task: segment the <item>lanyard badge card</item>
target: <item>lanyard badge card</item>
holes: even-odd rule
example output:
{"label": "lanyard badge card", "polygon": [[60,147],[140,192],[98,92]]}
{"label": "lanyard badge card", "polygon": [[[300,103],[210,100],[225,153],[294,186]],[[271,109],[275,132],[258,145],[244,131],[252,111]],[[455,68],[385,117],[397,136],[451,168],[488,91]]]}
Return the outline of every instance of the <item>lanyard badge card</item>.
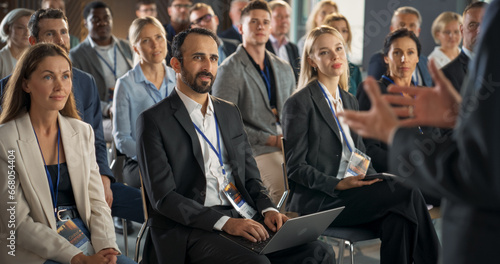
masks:
{"label": "lanyard badge card", "polygon": [[89,256],[95,254],[93,247],[91,243],[88,238],[74,222],[70,219],[68,220],[64,220],[64,222],[60,221],[58,224],[57,233],[68,240],[70,243],[82,251],[85,255]]}
{"label": "lanyard badge card", "polygon": [[223,191],[226,196],[233,206],[241,216],[247,219],[251,219],[255,216],[256,212],[256,210],[249,205],[244,199],[241,194],[237,189],[235,185],[231,183],[229,183],[224,187]]}
{"label": "lanyard badge card", "polygon": [[369,165],[371,160],[371,158],[367,155],[359,150],[355,148],[351,155],[344,177],[356,176],[362,174],[366,174]]}

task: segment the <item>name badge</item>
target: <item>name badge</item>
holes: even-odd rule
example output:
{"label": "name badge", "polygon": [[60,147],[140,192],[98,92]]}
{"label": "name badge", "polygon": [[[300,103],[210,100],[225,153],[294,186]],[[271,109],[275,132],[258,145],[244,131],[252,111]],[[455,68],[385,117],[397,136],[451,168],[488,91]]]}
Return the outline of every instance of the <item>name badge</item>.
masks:
{"label": "name badge", "polygon": [[68,240],[70,243],[82,251],[84,255],[89,256],[95,254],[93,247],[91,243],[88,238],[74,222],[70,218],[69,220],[59,221],[57,224],[58,228],[57,229],[57,233]]}
{"label": "name badge", "polygon": [[344,177],[356,176],[362,174],[366,174],[368,168],[370,163],[371,159],[369,156],[362,152],[358,149],[354,149],[349,160],[349,163],[346,169],[346,171]]}
{"label": "name badge", "polygon": [[224,188],[223,192],[226,196],[233,206],[241,216],[247,219],[252,219],[255,215],[257,213],[255,209],[250,206],[244,199],[241,194],[237,189],[234,184],[230,183],[228,183]]}

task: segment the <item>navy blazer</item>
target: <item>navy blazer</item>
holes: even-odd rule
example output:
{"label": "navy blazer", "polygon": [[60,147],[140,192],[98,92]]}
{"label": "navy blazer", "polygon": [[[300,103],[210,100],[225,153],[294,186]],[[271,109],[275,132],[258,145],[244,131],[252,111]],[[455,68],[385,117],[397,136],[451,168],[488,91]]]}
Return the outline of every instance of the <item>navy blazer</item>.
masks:
{"label": "navy blazer", "polygon": [[443,67],[442,70],[444,74],[450,81],[457,91],[460,91],[465,77],[468,71],[468,64],[470,59],[462,50],[459,55],[459,56]]}
{"label": "navy blazer", "polygon": [[[100,174],[108,176],[112,182],[116,181],[108,165],[106,146],[103,133],[102,120],[102,114],[100,106],[100,102],[97,88],[94,79],[91,75],[73,67],[72,73],[73,93],[75,98],[77,111],[83,121],[91,125],[94,131],[95,141],[96,157]],[[0,81],[0,94],[3,98],[4,88],[10,78],[10,75]]]}
{"label": "navy blazer", "polygon": [[[302,214],[307,214],[329,209],[321,207],[325,197],[337,197],[338,191],[334,190],[339,181],[337,174],[340,166],[342,150],[341,135],[333,115],[317,81],[313,81],[290,97],[284,105],[282,120],[285,144],[285,154],[290,188],[291,192],[287,209]],[[355,98],[347,92],[340,90],[344,109],[358,110],[358,104]],[[365,152],[365,147],[361,137],[350,130],[351,135],[356,148]],[[371,163],[367,174],[375,173]]]}
{"label": "navy blazer", "polygon": [[[186,250],[189,234],[193,229],[201,229],[211,233],[216,222],[224,215],[210,207],[204,207],[206,184],[205,167],[200,142],[188,112],[175,89],[170,95],[159,103],[141,113],[137,121],[137,156],[141,171],[148,200],[149,222],[153,239],[149,241],[149,245],[154,244],[154,251],[151,247],[145,248],[145,255],[149,258],[155,254],[158,259],[158,263],[184,263]],[[245,132],[239,111],[235,105],[211,96],[221,135],[227,154],[228,159],[227,163],[231,166],[235,185],[247,202],[260,213],[268,207],[274,207],[264,187]]]}
{"label": "navy blazer", "polygon": [[[373,77],[378,81],[384,74],[387,75],[387,65],[384,61],[384,56],[382,51],[374,53],[370,59],[368,70],[368,75]],[[424,86],[431,87],[433,84],[432,79],[429,72],[427,67],[428,61],[427,57],[420,55],[419,58],[419,62],[417,63],[417,67],[423,80],[418,83],[419,86]]]}
{"label": "navy blazer", "polygon": [[[287,53],[289,60],[289,62],[294,72],[296,82],[298,82],[298,80],[300,72],[300,56],[298,48],[294,43],[290,42],[288,42],[285,47],[286,47]],[[270,40],[266,43],[266,49],[277,56]]]}
{"label": "navy blazer", "polygon": [[241,44],[242,42],[242,37],[240,33],[231,25],[228,29],[218,34],[220,36],[218,37],[224,38],[238,40]]}

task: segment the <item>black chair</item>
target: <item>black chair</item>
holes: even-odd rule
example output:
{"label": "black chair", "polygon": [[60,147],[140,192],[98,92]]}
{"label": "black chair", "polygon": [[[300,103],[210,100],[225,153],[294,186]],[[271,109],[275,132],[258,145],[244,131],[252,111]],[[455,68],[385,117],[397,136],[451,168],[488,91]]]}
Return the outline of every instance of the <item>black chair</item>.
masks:
{"label": "black chair", "polygon": [[149,217],[148,212],[148,208],[147,206],[148,204],[143,182],[142,174],[139,172],[141,187],[140,186],[141,193],[145,220],[140,229],[136,240],[135,250],[134,259],[135,262],[139,263],[140,251],[140,246],[142,238],[143,238],[144,234],[147,234],[147,224]]}
{"label": "black chair", "polygon": [[[338,240],[339,250],[339,254],[337,263],[342,264],[343,262],[344,249],[346,242],[349,246],[350,250],[351,264],[354,264],[354,243],[362,241],[370,240],[380,238],[377,234],[371,230],[367,228],[357,227],[329,227],[323,232],[322,236],[329,238],[332,238]],[[286,168],[286,160],[285,156],[284,147],[285,142],[283,136],[281,139],[282,145],[283,160],[282,167],[283,165],[284,176],[285,192],[289,191],[288,186],[288,180]]]}

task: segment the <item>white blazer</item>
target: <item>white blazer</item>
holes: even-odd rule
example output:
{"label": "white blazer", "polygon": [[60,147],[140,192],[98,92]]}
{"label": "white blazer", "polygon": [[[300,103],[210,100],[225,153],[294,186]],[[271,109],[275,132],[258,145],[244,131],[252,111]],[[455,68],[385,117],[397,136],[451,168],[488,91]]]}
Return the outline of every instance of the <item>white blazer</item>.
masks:
{"label": "white blazer", "polygon": [[[33,130],[29,115],[25,113],[18,118],[0,126],[0,176],[0,209],[0,263],[43,263],[47,258],[63,263],[69,263],[72,257],[81,251],[57,233],[51,195],[42,157]],[[90,125],[72,118],[65,117],[59,114],[58,119],[61,132],[61,138],[77,207],[80,216],[89,229],[94,250],[97,252],[105,248],[113,248],[118,250],[110,209],[105,201],[103,188],[95,155],[93,130]],[[15,257],[8,254],[10,250],[5,243],[12,243],[7,238],[11,236],[11,232],[15,232]],[[13,162],[15,173],[14,185],[9,175],[9,167]],[[15,186],[15,196],[13,201],[9,196],[9,186]],[[15,217],[11,216],[7,209],[15,205]],[[15,219],[15,229],[12,225],[11,219]],[[12,201],[18,204],[7,204]]]}

